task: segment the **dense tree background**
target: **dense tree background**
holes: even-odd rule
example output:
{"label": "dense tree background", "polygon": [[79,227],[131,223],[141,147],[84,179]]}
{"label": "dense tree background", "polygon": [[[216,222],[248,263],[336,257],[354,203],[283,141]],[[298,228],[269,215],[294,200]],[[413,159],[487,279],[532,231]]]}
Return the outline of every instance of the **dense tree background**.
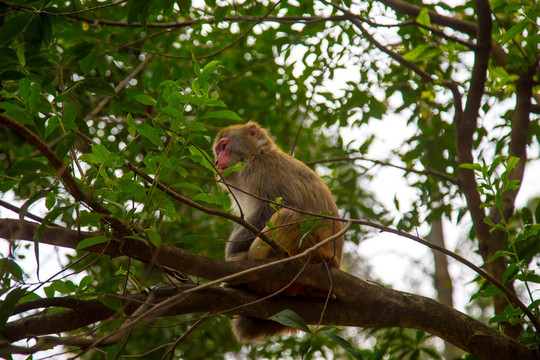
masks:
{"label": "dense tree background", "polygon": [[[52,354],[92,359],[163,358],[209,359],[216,358],[503,359],[539,359],[539,307],[540,200],[531,197],[525,207],[516,208],[515,202],[526,167],[539,162],[539,6],[536,1],[494,0],[432,2],[391,0],[367,1],[191,1],[187,0],[59,1],[0,1],[0,236],[2,240],[0,326],[0,355],[32,354],[35,359]],[[225,280],[232,285],[263,277],[290,280],[300,271],[291,262],[238,273],[259,264],[222,262],[225,239],[239,218],[228,215],[229,199],[218,191],[211,151],[212,138],[220,127],[253,119],[268,129],[281,147],[318,171],[333,191],[344,219],[350,219],[343,273],[310,266],[295,281],[331,290],[337,295],[329,301],[275,297],[258,302],[253,294],[219,285]],[[378,276],[357,250],[360,242],[382,230],[435,249],[425,282],[432,278],[437,300],[395,291],[377,284]],[[231,336],[227,318],[240,313],[266,317],[279,313],[278,320],[306,330],[304,322],[317,325],[301,335],[253,345],[240,345]],[[386,167],[398,168],[415,197],[412,204],[381,204],[371,182]],[[453,293],[464,293],[453,285],[448,268],[448,255],[458,259],[460,269],[474,269],[476,276],[465,279],[476,287],[465,316],[453,310]],[[382,157],[371,150],[383,137],[406,126],[413,134]],[[443,223],[466,229],[467,236],[454,248],[445,251]],[[55,276],[41,276],[56,255],[61,263]]]}

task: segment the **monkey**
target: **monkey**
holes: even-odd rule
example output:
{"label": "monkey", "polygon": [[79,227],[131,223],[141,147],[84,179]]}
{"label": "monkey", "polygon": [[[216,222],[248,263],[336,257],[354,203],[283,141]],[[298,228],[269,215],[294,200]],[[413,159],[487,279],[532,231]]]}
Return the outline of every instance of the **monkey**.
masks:
{"label": "monkey", "polygon": [[[244,213],[244,219],[272,239],[289,257],[298,254],[340,231],[343,227],[342,221],[320,218],[315,223],[309,220],[307,229],[302,224],[307,216],[291,208],[313,213],[339,217],[338,208],[330,191],[321,178],[305,164],[282,151],[270,137],[267,131],[254,122],[250,121],[243,125],[233,125],[220,130],[217,135],[213,146],[216,170],[221,173],[228,168],[241,162],[245,164],[241,170],[229,173],[219,185],[230,194],[232,205],[232,211],[237,214]],[[242,226],[238,226],[232,232],[226,245],[225,258],[229,261],[276,258],[280,256],[260,238]],[[261,341],[273,336],[295,332],[295,330],[273,321],[243,316],[232,318],[232,330],[239,342]],[[330,267],[339,268],[342,256],[343,235],[317,249],[310,258],[310,263],[326,262]],[[286,282],[266,280],[246,285],[249,290],[261,295],[270,295],[287,286]],[[281,294],[289,296],[323,296],[320,290],[312,292],[307,286],[292,283]],[[287,207],[272,206],[262,198],[273,201],[280,199],[280,204]]]}

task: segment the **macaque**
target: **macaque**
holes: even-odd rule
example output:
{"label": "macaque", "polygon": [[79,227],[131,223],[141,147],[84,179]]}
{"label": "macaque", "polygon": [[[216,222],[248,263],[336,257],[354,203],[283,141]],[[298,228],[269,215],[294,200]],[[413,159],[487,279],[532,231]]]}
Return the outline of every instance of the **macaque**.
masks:
{"label": "macaque", "polygon": [[[221,172],[241,161],[246,165],[242,170],[228,174],[223,180],[234,187],[221,186],[229,191],[234,212],[243,213],[246,220],[264,233],[284,250],[284,255],[277,254],[261,239],[243,227],[237,227],[231,234],[226,247],[226,259],[230,261],[249,259],[264,259],[296,255],[342,230],[342,222],[322,218],[306,220],[307,215],[294,210],[276,205],[272,206],[261,198],[272,201],[280,199],[279,203],[296,209],[335,217],[339,216],[338,209],[331,193],[320,177],[306,165],[280,150],[264,129],[254,122],[249,122],[244,125],[234,125],[223,129],[218,133],[214,145],[216,169]],[[262,340],[275,335],[295,331],[276,322],[249,317],[240,316],[232,319],[232,328],[237,339],[242,342]],[[318,263],[325,262],[331,267],[339,268],[342,255],[343,236],[317,249],[310,258],[310,263]],[[245,285],[249,290],[262,295],[270,295],[289,285],[285,282],[267,280]],[[282,291],[281,295],[317,297],[327,296],[320,291],[298,284],[292,284]],[[270,228],[265,225],[270,222]]]}

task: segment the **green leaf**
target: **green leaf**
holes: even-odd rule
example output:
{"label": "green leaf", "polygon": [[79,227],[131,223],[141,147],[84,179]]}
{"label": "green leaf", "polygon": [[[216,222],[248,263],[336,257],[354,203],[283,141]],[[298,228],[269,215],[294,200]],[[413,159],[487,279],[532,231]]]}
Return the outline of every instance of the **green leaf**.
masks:
{"label": "green leaf", "polygon": [[146,199],[146,188],[136,181],[129,179],[121,179],[117,185],[119,190],[128,194],[132,197],[137,201],[142,202]]}
{"label": "green leaf", "polygon": [[236,113],[230,110],[216,110],[218,111],[214,111],[206,113],[198,117],[201,119],[215,118],[220,119],[228,119],[240,121],[242,120]]}
{"label": "green leaf", "polygon": [[[22,73],[18,71],[12,70],[6,70],[8,71],[1,72],[0,75],[0,81],[11,80],[18,80],[25,77],[26,76]],[[3,49],[0,49],[0,53],[2,50]]]}
{"label": "green leaf", "polygon": [[337,335],[327,332],[322,332],[322,335],[323,334],[332,340],[339,345],[356,359],[360,360],[364,359],[363,358],[360,351],[356,349],[347,341],[343,338]]}
{"label": "green leaf", "polygon": [[73,282],[69,280],[64,281],[60,280],[54,280],[52,284],[53,289],[58,292],[62,294],[71,294],[76,292],[77,288]]}
{"label": "green leaf", "polygon": [[55,206],[56,202],[56,194],[52,192],[49,192],[46,197],[45,204],[48,210],[50,210]]}
{"label": "green leaf", "polygon": [[190,0],[178,0],[176,1],[179,7],[180,11],[180,13],[184,16],[188,16],[190,13],[190,9],[192,5],[192,1]]}
{"label": "green leaf", "polygon": [[471,301],[477,298],[482,297],[486,298],[487,297],[492,297],[496,295],[499,295],[503,297],[507,296],[497,287],[493,285],[489,285],[485,290],[480,291],[472,296],[469,301]]}
{"label": "green leaf", "polygon": [[123,309],[123,305],[122,300],[115,296],[103,296],[105,297],[100,297],[97,299],[107,307],[117,312],[121,313]]}
{"label": "green leaf", "polygon": [[160,137],[156,130],[153,127],[146,123],[143,123],[136,126],[136,129],[139,134],[144,137],[151,141],[154,145],[160,148],[163,146],[163,142],[162,142]]}
{"label": "green leaf", "polygon": [[8,293],[4,300],[0,302],[0,329],[4,328],[9,318],[13,313],[14,308],[21,298],[25,295],[26,291],[24,288],[16,287]]}
{"label": "green leaf", "polygon": [[22,100],[26,103],[28,103],[30,97],[32,84],[29,78],[24,77],[26,78],[21,79],[18,84],[19,88],[19,92]]}
{"label": "green leaf", "polygon": [[314,226],[311,226],[311,224],[308,224],[310,227],[307,232],[305,232],[302,236],[299,241],[298,248],[301,248],[305,239],[311,235],[315,230],[323,226],[329,226],[326,224],[318,224]]}
{"label": "green leaf", "polygon": [[465,163],[458,166],[461,168],[469,169],[477,171],[482,171],[482,168],[480,164],[473,164]]}
{"label": "green leaf", "polygon": [[40,14],[34,17],[28,25],[24,33],[24,38],[25,46],[27,50],[35,51],[39,51],[40,46],[44,42],[48,44],[50,41],[52,30],[52,25],[48,15],[44,14]]}
{"label": "green leaf", "polygon": [[136,130],[136,126],[132,115],[130,114],[132,113],[128,113],[126,118],[126,122],[128,125],[128,131],[130,135],[134,138],[135,138],[137,132]]}
{"label": "green leaf", "polygon": [[152,4],[152,0],[132,0],[128,2],[128,25],[138,20],[143,26],[143,30],[146,31],[146,27],[147,21],[149,14],[150,5]]}
{"label": "green leaf", "polygon": [[8,19],[3,25],[0,29],[0,46],[5,46],[10,42],[18,35],[25,30],[34,15],[31,13],[23,12],[20,14],[15,16]]}
{"label": "green leaf", "polygon": [[80,215],[79,215],[77,223],[81,226],[92,226],[99,227],[101,219],[102,219],[107,215],[86,211],[81,211]]}
{"label": "green leaf", "polygon": [[515,38],[523,32],[528,24],[529,24],[529,20],[525,19],[514,25],[509,29],[504,34],[501,40],[502,43],[504,44]]}
{"label": "green leaf", "polygon": [[97,236],[93,237],[90,237],[83,240],[78,243],[76,247],[77,250],[83,249],[92,246],[108,242],[110,240],[108,237],[102,236]]}
{"label": "green leaf", "polygon": [[110,153],[104,145],[99,144],[96,144],[92,145],[92,152],[95,157],[95,159],[98,164],[107,165],[111,165],[113,160]]}
{"label": "green leaf", "polygon": [[26,66],[26,60],[25,53],[24,49],[25,50],[24,46],[20,46],[17,50],[16,52],[19,63],[24,67]]}
{"label": "green leaf", "polygon": [[[22,270],[16,262],[8,258],[0,258],[0,278],[5,278],[8,273],[16,280],[19,281],[23,281],[23,274]],[[0,294],[4,292],[3,290]]]}
{"label": "green leaf", "polygon": [[84,154],[83,154],[78,158],[79,160],[87,163],[88,164],[99,164],[99,162],[97,158],[94,154],[86,153]]}
{"label": "green leaf", "polygon": [[[428,9],[426,8],[422,8],[422,9],[419,13],[416,19],[416,22],[427,27],[430,27],[431,25]],[[426,35],[430,32],[426,29],[421,27],[419,27],[419,30],[424,34]]]}
{"label": "green leaf", "polygon": [[12,175],[17,174],[21,174],[34,173],[38,170],[42,171],[48,174],[53,174],[54,170],[44,163],[40,161],[28,159],[29,160],[23,160],[15,163],[6,173]]}
{"label": "green leaf", "polygon": [[66,101],[63,108],[64,112],[62,118],[62,123],[64,127],[64,129],[66,133],[73,129],[76,117],[76,107],[74,103],[70,101]]}
{"label": "green leaf", "polygon": [[57,115],[53,115],[46,123],[46,125],[44,133],[44,138],[47,139],[54,131],[56,129],[59,122],[59,119]]}
{"label": "green leaf", "polygon": [[278,205],[280,205],[282,201],[283,198],[282,197],[278,197],[273,201],[276,203],[269,203],[269,206],[277,212],[279,210]]}
{"label": "green leaf", "polygon": [[202,193],[198,193],[200,194],[196,194],[193,198],[194,201],[201,201],[212,204],[224,205],[222,199],[216,196],[208,194]]}
{"label": "green leaf", "polygon": [[218,68],[223,67],[219,64],[221,64],[221,62],[217,60],[212,60],[214,61],[211,61],[203,67],[201,75],[199,77],[199,81],[205,81],[210,75],[212,73],[218,69]]}
{"label": "green leaf", "polygon": [[193,161],[194,161],[208,169],[212,171],[214,171],[213,163],[211,162],[210,157],[207,153],[200,149],[192,145],[188,147],[188,148],[192,156]]}
{"label": "green leaf", "polygon": [[40,98],[41,92],[41,88],[39,84],[37,83],[33,83],[31,87],[30,94],[28,101],[28,106],[31,111],[35,111],[37,110],[37,106]]}
{"label": "green leaf", "polygon": [[510,252],[506,251],[499,250],[497,251],[496,251],[494,255],[493,255],[488,259],[485,262],[486,264],[493,261],[494,260],[499,257],[504,256],[510,256],[508,257],[514,256],[514,254]]}
{"label": "green leaf", "polygon": [[241,162],[240,162],[232,166],[231,166],[227,168],[221,173],[221,177],[225,178],[231,173],[240,171],[245,167],[245,163]]}
{"label": "green leaf", "polygon": [[227,15],[229,11],[230,6],[226,5],[224,6],[219,6],[215,8],[214,15],[215,19],[218,23],[224,19]]}
{"label": "green leaf", "polygon": [[145,231],[150,241],[155,247],[159,247],[161,244],[161,238],[160,234],[156,231],[152,229],[149,229]]}
{"label": "green leaf", "polygon": [[152,106],[156,106],[157,102],[155,99],[150,96],[146,94],[138,94],[133,97],[134,99],[144,105]]}
{"label": "green leaf", "polygon": [[298,314],[291,310],[286,309],[276,314],[269,318],[269,319],[277,322],[283,325],[301,330],[307,333],[311,334],[311,331],[307,325],[304,321]]}
{"label": "green leaf", "polygon": [[501,283],[502,282],[504,285],[509,280],[511,276],[515,275],[519,268],[519,266],[515,263],[513,263],[508,266],[503,275]]}
{"label": "green leaf", "polygon": [[90,74],[92,70],[96,68],[98,61],[99,49],[95,48],[97,49],[92,49],[81,61],[81,68],[83,71],[85,75]]}
{"label": "green leaf", "polygon": [[506,166],[506,170],[509,171],[515,168],[515,167],[518,163],[520,159],[518,157],[512,156],[508,159],[508,161]]}
{"label": "green leaf", "polygon": [[416,47],[403,55],[403,58],[408,61],[414,61],[418,58],[423,55],[428,48],[428,46],[424,44],[421,44]]}
{"label": "green leaf", "polygon": [[431,24],[428,9],[426,8],[422,8],[417,17],[416,20],[418,23],[429,27]]}
{"label": "green leaf", "polygon": [[525,282],[529,282],[540,283],[540,275],[534,273],[536,272],[532,271],[528,271],[524,274],[517,274],[515,277],[515,279]]}
{"label": "green leaf", "polygon": [[194,190],[201,193],[204,191],[201,187],[195,184],[187,182],[180,182],[171,185],[172,188],[184,188]]}
{"label": "green leaf", "polygon": [[94,275],[86,275],[79,283],[79,288],[82,290],[88,287],[94,280]]}
{"label": "green leaf", "polygon": [[116,93],[110,84],[104,81],[100,78],[94,77],[90,77],[83,80],[78,83],[78,89],[92,92],[97,94],[109,96],[116,96]]}

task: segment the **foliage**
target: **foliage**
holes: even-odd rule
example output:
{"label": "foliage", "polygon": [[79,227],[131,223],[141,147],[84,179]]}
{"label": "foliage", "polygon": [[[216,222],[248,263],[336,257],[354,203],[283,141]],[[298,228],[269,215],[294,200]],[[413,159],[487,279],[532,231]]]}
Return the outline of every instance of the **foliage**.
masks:
{"label": "foliage", "polygon": [[[536,161],[540,139],[538,96],[539,73],[538,4],[533,1],[502,0],[453,2],[349,1],[140,1],[20,1],[0,2],[0,115],[18,125],[0,124],[0,237],[9,240],[0,260],[1,278],[0,331],[6,326],[17,305],[43,298],[98,301],[121,316],[70,331],[69,335],[90,334],[96,339],[119,331],[126,318],[122,301],[128,294],[143,293],[171,279],[171,270],[124,256],[110,256],[91,249],[106,245],[122,247],[135,241],[155,249],[168,245],[212,259],[221,259],[231,222],[207,212],[229,211],[230,200],[216,185],[211,142],[219,127],[253,119],[268,129],[281,148],[316,169],[331,188],[344,218],[375,220],[379,225],[415,233],[419,226],[445,220],[470,229],[470,242],[484,262],[482,268],[520,297],[529,313],[505,296],[500,287],[478,275],[472,303],[486,297],[495,310],[488,323],[532,347],[540,345],[538,333],[539,300],[534,291],[539,286],[540,201],[530,198],[527,206],[515,210],[515,201],[528,161]],[[90,351],[67,345],[67,351],[89,359],[145,354],[145,358],[222,358],[226,355],[256,358],[440,358],[430,334],[417,330],[370,325],[378,330],[360,330],[353,336],[341,328],[312,328],[303,335],[244,346],[233,340],[225,314],[207,318],[199,313],[143,320],[113,345]],[[52,226],[92,234],[79,241],[60,274],[50,279],[37,278],[24,267],[30,259],[40,269],[43,253],[51,252],[41,235]],[[409,185],[418,196],[411,208],[395,199],[395,211],[379,202],[370,185],[380,168],[391,166],[401,169]],[[373,149],[384,135],[374,130],[381,122],[388,130],[399,122],[414,133],[383,159]],[[39,222],[31,242],[34,254],[16,237],[9,236],[4,208],[17,212],[19,219]],[[377,235],[367,227],[354,226],[347,235],[348,249],[353,249],[364,237]],[[285,312],[277,320],[306,331],[306,325],[295,313]],[[351,250],[346,270],[353,272],[360,260]],[[198,285],[211,280],[175,273]]]}

